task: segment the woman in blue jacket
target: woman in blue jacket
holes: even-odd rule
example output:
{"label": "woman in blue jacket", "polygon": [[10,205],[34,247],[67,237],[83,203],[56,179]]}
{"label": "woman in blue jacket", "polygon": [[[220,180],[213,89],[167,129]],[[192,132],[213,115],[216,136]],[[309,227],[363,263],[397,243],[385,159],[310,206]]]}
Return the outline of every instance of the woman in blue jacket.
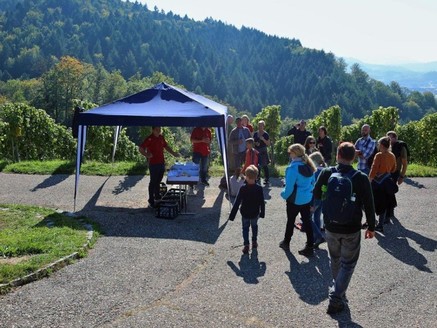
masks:
{"label": "woman in blue jacket", "polygon": [[285,186],[281,193],[281,197],[286,201],[287,222],[285,235],[279,246],[288,252],[291,238],[293,234],[295,220],[298,213],[300,213],[307,239],[306,246],[302,250],[298,251],[300,255],[309,256],[313,255],[314,249],[313,232],[311,226],[311,214],[310,210],[313,193],[312,194],[315,180],[314,175],[317,169],[311,159],[305,153],[305,148],[300,144],[293,144],[287,149],[291,160],[285,172]]}

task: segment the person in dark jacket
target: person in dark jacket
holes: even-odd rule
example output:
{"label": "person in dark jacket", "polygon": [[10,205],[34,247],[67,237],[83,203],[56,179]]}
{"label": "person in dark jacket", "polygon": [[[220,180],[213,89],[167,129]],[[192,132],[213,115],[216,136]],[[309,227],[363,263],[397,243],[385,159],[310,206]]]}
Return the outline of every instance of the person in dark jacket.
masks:
{"label": "person in dark jacket", "polygon": [[303,249],[298,251],[299,254],[306,256],[312,256],[314,251],[313,246],[314,242],[313,237],[313,232],[311,224],[311,204],[313,196],[314,179],[314,174],[317,170],[313,162],[305,153],[305,147],[297,143],[290,146],[288,149],[291,161],[285,172],[285,186],[280,196],[286,201],[287,224],[284,239],[280,242],[279,247],[289,252],[289,246],[293,233],[296,216],[300,213],[307,239],[306,245]]}
{"label": "person in dark jacket", "polygon": [[246,168],[245,175],[246,183],[240,188],[228,219],[233,222],[241,203],[240,212],[242,216],[242,230],[244,245],[242,252],[246,255],[249,251],[249,228],[252,227],[252,249],[259,247],[257,242],[258,230],[258,226],[257,224],[258,218],[264,218],[265,214],[265,205],[263,189],[260,185],[256,184],[256,180],[258,175],[258,170],[255,165],[251,165]]}
{"label": "person in dark jacket", "polygon": [[[340,312],[345,308],[346,292],[360,254],[362,209],[364,209],[368,226],[364,238],[369,239],[374,237],[375,223],[375,214],[372,190],[370,182],[366,174],[359,171],[351,180],[354,194],[355,193],[357,210],[355,212],[350,224],[346,225],[341,225],[325,220],[325,225],[326,239],[331,262],[331,270],[333,277],[333,285],[330,289],[329,294],[329,303],[327,311],[328,314],[334,314]],[[346,173],[353,169],[352,164],[355,157],[355,148],[353,144],[348,142],[344,142],[337,148],[337,162],[336,171],[342,173]],[[319,175],[314,188],[314,199],[321,199],[324,197],[323,192],[327,186],[328,180],[332,172],[331,168],[325,168]]]}
{"label": "person in dark jacket", "polygon": [[306,122],[305,120],[301,120],[301,121],[291,128],[287,133],[287,135],[293,135],[294,137],[294,142],[299,144],[304,145],[307,137],[311,135],[311,132],[306,130]]}
{"label": "person in dark jacket", "polygon": [[322,155],[326,163],[329,165],[331,164],[332,154],[333,149],[332,148],[332,141],[328,134],[326,127],[322,126],[320,126],[318,132],[318,136],[319,134],[317,141],[316,146]]}

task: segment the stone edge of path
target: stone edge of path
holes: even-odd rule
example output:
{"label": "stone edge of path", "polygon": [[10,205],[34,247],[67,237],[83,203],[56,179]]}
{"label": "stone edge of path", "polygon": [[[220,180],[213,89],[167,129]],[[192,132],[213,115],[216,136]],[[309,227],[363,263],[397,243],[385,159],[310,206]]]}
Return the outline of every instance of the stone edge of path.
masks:
{"label": "stone edge of path", "polygon": [[[13,280],[9,282],[4,284],[0,284],[0,295],[6,294],[10,292],[14,288],[21,286],[48,276],[52,273],[64,267],[73,261],[79,258],[79,251],[77,251],[60,259],[41,268],[34,272],[22,277]],[[86,250],[90,248],[91,241],[93,237],[94,233],[93,228],[91,224],[87,223],[82,219],[77,219],[87,230],[87,240],[82,246],[80,250]],[[73,218],[80,218],[74,213],[62,211],[57,212]]]}

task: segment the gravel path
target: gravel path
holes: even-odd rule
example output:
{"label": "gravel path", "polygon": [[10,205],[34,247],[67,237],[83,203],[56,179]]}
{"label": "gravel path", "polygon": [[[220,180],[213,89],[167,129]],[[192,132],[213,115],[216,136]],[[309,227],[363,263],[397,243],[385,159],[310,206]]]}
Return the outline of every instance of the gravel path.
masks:
{"label": "gravel path", "polygon": [[[267,199],[266,218],[260,221],[259,250],[242,257],[241,221],[226,222],[230,207],[224,195],[217,187],[220,179],[211,179],[211,187],[197,191],[197,196],[189,197],[188,210],[197,214],[179,216],[174,220],[157,219],[146,205],[148,178],[135,176],[90,177],[81,176],[76,210],[100,223],[105,233],[98,241],[87,257],[58,271],[48,278],[21,287],[9,294],[0,296],[0,327],[323,327],[436,327],[437,307],[437,236],[436,209],[437,179],[423,178],[408,180],[400,189],[396,214],[400,221],[386,227],[386,234],[371,240],[363,240],[361,256],[348,292],[350,311],[331,317],[325,314],[330,273],[326,244],[310,260],[296,253],[305,243],[305,235],[296,231],[291,244],[292,253],[287,256],[278,246],[285,228],[285,205],[279,196],[281,182],[277,179],[272,187],[265,189]],[[12,175],[0,173],[0,203],[15,203],[32,204],[73,211],[74,176],[51,176]]]}

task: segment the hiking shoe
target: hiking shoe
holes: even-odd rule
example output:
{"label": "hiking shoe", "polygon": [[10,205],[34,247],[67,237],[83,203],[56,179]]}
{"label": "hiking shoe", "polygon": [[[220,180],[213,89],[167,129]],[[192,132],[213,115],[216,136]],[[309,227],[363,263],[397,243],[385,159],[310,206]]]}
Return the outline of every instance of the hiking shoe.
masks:
{"label": "hiking shoe", "polygon": [[306,245],[303,249],[298,251],[299,254],[305,256],[313,256],[314,252],[314,247]]}
{"label": "hiking shoe", "polygon": [[324,243],[326,242],[325,238],[322,237],[322,238],[317,239],[314,244],[314,248],[318,248],[320,244]]}
{"label": "hiking shoe", "polygon": [[279,247],[283,249],[284,251],[288,251],[290,250],[289,247],[289,243],[288,243],[283,240],[283,242],[282,240],[279,244]]}
{"label": "hiking shoe", "polygon": [[244,254],[248,254],[249,252],[249,245],[245,245],[242,250],[242,251]]}
{"label": "hiking shoe", "polygon": [[252,244],[252,249],[254,249],[258,247],[257,241],[253,241]]}
{"label": "hiking shoe", "polygon": [[329,303],[326,313],[331,315],[339,313],[343,311],[345,307],[344,304],[340,303],[339,304],[333,303]]}

